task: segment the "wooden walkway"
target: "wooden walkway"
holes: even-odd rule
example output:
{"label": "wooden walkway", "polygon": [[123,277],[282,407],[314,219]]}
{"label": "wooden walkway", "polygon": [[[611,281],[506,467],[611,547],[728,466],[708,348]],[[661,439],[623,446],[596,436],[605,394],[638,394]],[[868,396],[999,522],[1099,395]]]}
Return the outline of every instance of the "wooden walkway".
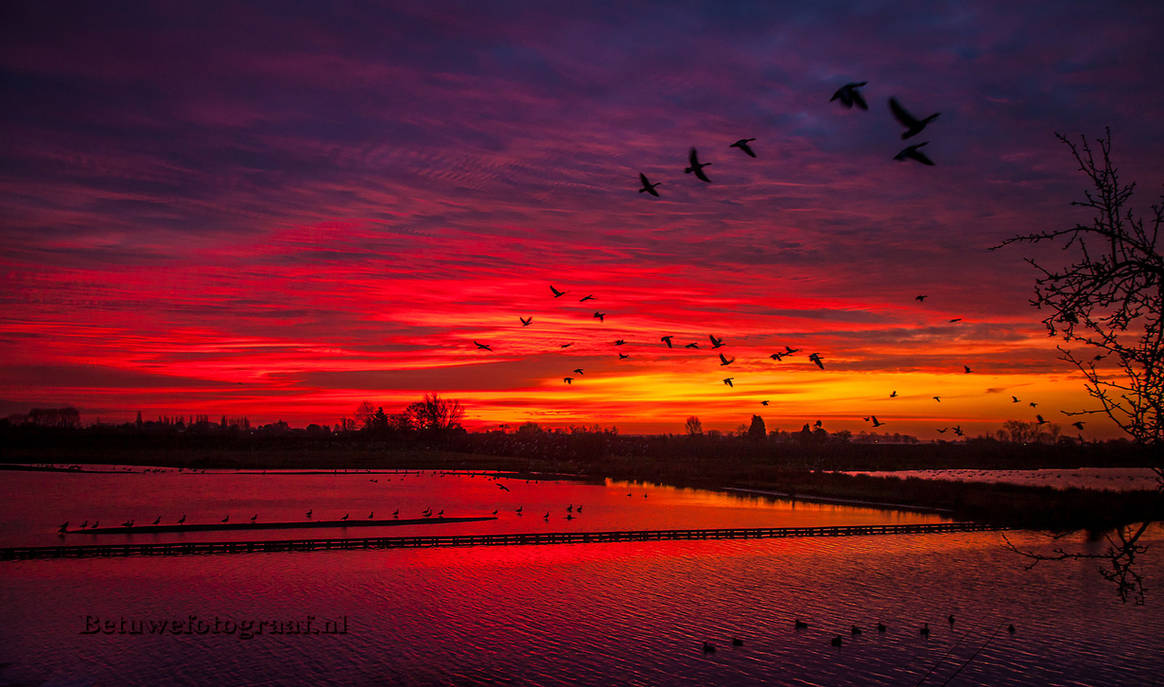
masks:
{"label": "wooden walkway", "polygon": [[1002,526],[967,522],[895,525],[858,525],[852,526],[755,528],[536,533],[434,536],[407,536],[325,539],[156,543],[131,543],[96,545],[72,545],[0,548],[0,560],[19,560],[57,558],[116,557],[138,555],[155,556],[205,554],[370,549],[534,545],[686,540],[858,536],[995,531],[1008,529]]}

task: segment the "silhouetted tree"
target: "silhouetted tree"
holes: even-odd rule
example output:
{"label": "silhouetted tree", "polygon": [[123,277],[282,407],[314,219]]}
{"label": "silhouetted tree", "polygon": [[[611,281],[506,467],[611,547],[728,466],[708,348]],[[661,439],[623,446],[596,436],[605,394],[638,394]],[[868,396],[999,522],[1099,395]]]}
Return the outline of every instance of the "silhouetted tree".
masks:
{"label": "silhouetted tree", "polygon": [[748,437],[755,439],[764,439],[767,435],[765,423],[759,415],[753,415],[751,421],[750,427],[748,429]]}
{"label": "silhouetted tree", "polygon": [[362,428],[368,428],[375,413],[375,406],[368,401],[363,401],[357,408],[354,415],[354,419],[357,427]]}
{"label": "silhouetted tree", "polygon": [[421,430],[432,431],[444,431],[459,428],[464,414],[464,410],[459,401],[443,399],[436,394],[425,394],[424,400],[409,405],[405,412],[410,418],[414,427]]}
{"label": "silhouetted tree", "polygon": [[[1080,353],[1059,344],[1061,358],[1083,372],[1086,390],[1101,408],[1064,413],[1068,415],[1105,414],[1138,444],[1154,447],[1164,446],[1164,260],[1159,249],[1160,228],[1164,221],[1164,196],[1153,206],[1150,219],[1135,215],[1128,206],[1136,184],[1122,184],[1111,159],[1111,134],[1108,128],[1104,137],[1096,139],[1099,155],[1082,135],[1078,145],[1060,133],[1055,136],[1068,147],[1080,171],[1088,178],[1091,188],[1084,190],[1084,199],[1071,205],[1092,210],[1091,223],[1016,236],[995,247],[1018,243],[1058,245],[1073,257],[1065,267],[1047,267],[1028,257],[1027,261],[1039,271],[1032,306],[1048,312],[1043,322],[1050,336],[1061,336],[1067,344],[1079,344],[1096,352]],[[1116,583],[1120,597],[1143,603],[1143,578],[1132,568],[1138,555],[1146,549],[1139,542],[1147,525],[1121,528],[1107,538],[1108,548],[1104,553],[1078,553],[1057,549],[1052,556],[1011,548],[1033,559],[1032,566],[1043,560],[1102,559],[1108,566],[1099,568],[1104,577]],[[1156,451],[1152,467],[1158,478],[1158,488],[1164,491],[1164,451]]]}
{"label": "silhouetted tree", "polygon": [[703,430],[701,420],[696,416],[689,416],[685,423],[685,430],[690,437],[698,436],[703,434]]}

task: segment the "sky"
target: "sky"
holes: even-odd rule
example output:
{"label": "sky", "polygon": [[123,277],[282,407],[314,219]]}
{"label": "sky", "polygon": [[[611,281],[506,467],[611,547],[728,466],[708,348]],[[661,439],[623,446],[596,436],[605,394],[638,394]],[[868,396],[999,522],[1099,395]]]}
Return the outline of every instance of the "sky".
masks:
{"label": "sky", "polygon": [[[933,440],[955,423],[971,434],[994,432],[1004,421],[1094,407],[1029,304],[1036,274],[1023,258],[1064,259],[1057,249],[989,248],[1010,236],[1089,220],[1074,207],[1086,184],[1054,132],[1094,138],[1110,125],[1120,173],[1139,185],[1132,205],[1144,213],[1164,182],[1163,5],[1156,3],[426,2],[412,3],[4,3],[0,25],[0,300],[0,415],[74,404],[85,422],[171,414],[247,415],[253,422],[336,423],[366,400],[392,413],[429,392],[462,401],[469,428],[520,424],[617,426],[622,432],[679,432],[692,414],[708,428],[732,430],[759,413],[771,431],[821,419],[828,430],[871,430],[862,417],[876,415],[886,430]],[[892,95],[917,116],[942,113],[908,143],[886,105]],[[864,81],[869,110],[847,109],[829,97],[849,81]],[[892,157],[913,141],[926,141],[933,168]],[[697,147],[711,184],[683,173],[691,147]],[[1085,437],[1118,436],[1113,426],[1091,417]],[[660,183],[658,199],[639,192],[639,172]],[[727,144],[754,137],[755,160]],[[779,362],[768,357],[787,345],[801,351]]]}

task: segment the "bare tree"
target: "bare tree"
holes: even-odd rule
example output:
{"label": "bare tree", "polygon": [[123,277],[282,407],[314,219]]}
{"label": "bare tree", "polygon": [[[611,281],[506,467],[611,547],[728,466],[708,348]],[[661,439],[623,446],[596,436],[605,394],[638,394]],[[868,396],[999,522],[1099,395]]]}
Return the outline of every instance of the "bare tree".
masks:
{"label": "bare tree", "polygon": [[701,420],[696,416],[689,416],[685,423],[685,430],[690,437],[698,436],[703,434],[703,430]]}
{"label": "bare tree", "polygon": [[423,401],[411,404],[406,408],[405,413],[411,421],[411,425],[420,430],[443,431],[451,430],[459,427],[464,414],[464,407],[456,400],[441,399],[436,393],[426,394]]}
{"label": "bare tree", "polygon": [[[1016,243],[1056,245],[1071,255],[1067,265],[1050,268],[1030,258],[1026,259],[1039,273],[1031,305],[1048,313],[1042,320],[1050,336],[1061,336],[1066,345],[1057,345],[1061,358],[1078,369],[1085,377],[1085,388],[1100,408],[1064,413],[1068,415],[1103,414],[1112,420],[1132,439],[1143,446],[1164,446],[1164,427],[1161,423],[1164,391],[1164,261],[1159,250],[1159,237],[1164,218],[1164,194],[1151,208],[1151,217],[1136,216],[1129,206],[1136,184],[1122,184],[1111,159],[1111,132],[1107,129],[1104,137],[1096,139],[1097,151],[1082,135],[1078,144],[1057,133],[1090,183],[1083,200],[1071,204],[1093,211],[1090,223],[1012,237],[994,248]],[[1086,559],[1104,560],[1099,573],[1116,584],[1120,598],[1126,602],[1129,596],[1142,605],[1144,597],[1143,578],[1134,569],[1135,560],[1147,548],[1139,542],[1149,523],[1120,527],[1107,537],[1108,548],[1102,553],[1070,552],[1058,547],[1050,556],[1020,549],[1007,540],[1011,549],[1033,560],[1030,567],[1047,560]],[[1161,492],[1164,488],[1164,452],[1156,451],[1153,466]],[[1073,343],[1091,349],[1082,354],[1068,347]]]}
{"label": "bare tree", "polygon": [[[1097,141],[1099,157],[1084,137],[1078,145],[1059,133],[1055,136],[1068,147],[1079,168],[1088,178],[1093,188],[1084,190],[1084,200],[1071,203],[1094,211],[1091,223],[1012,237],[1001,244],[1050,242],[1073,254],[1069,265],[1050,269],[1032,259],[1026,260],[1040,272],[1031,305],[1048,312],[1043,321],[1050,336],[1061,336],[1067,344],[1080,344],[1093,350],[1084,355],[1059,344],[1060,356],[1083,373],[1087,391],[1101,407],[1067,414],[1105,414],[1136,442],[1150,446],[1164,445],[1162,410],[1164,403],[1164,260],[1158,248],[1161,225],[1164,221],[1164,195],[1151,207],[1152,215],[1147,221],[1128,208],[1136,184],[1122,184],[1111,160],[1111,131]],[[1164,483],[1164,458],[1152,467]]]}

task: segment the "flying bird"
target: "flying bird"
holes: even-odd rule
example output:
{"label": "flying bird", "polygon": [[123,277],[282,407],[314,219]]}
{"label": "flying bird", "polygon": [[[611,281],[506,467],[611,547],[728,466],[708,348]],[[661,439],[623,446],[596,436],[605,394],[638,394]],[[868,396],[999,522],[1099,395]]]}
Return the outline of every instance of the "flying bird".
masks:
{"label": "flying bird", "polygon": [[830,102],[840,100],[842,105],[850,109],[855,105],[862,110],[868,110],[868,106],[862,95],[857,89],[864,86],[869,82],[857,82],[847,83],[836,91],[830,99]]}
{"label": "flying bird", "polygon": [[576,368],[572,371],[581,377],[583,374],[583,369],[581,368]]}
{"label": "flying bird", "polygon": [[957,318],[953,318],[947,321],[950,323],[956,323],[962,321],[963,318],[959,317]]}
{"label": "flying bird", "polygon": [[628,354],[619,353],[617,357],[621,360],[626,359],[630,357]]}
{"label": "flying bird", "polygon": [[950,428],[946,427],[948,428],[938,428],[936,431],[939,433],[944,434]]}
{"label": "flying bird", "polygon": [[968,374],[972,372],[972,370],[968,365],[964,365],[964,374]]}
{"label": "flying bird", "polygon": [[872,416],[872,424],[874,428],[881,426],[886,423],[884,423],[879,421],[876,417],[877,416]]}
{"label": "flying bird", "polygon": [[698,349],[699,347],[697,343],[693,342],[685,345],[684,348],[694,349]]}
{"label": "flying bird", "polygon": [[769,405],[769,401],[767,400],[763,400],[760,402],[762,406],[767,406]]}
{"label": "flying bird", "polygon": [[600,320],[600,322],[604,322],[605,313],[596,311],[593,315],[593,318],[596,318]]}
{"label": "flying bird", "polygon": [[1032,401],[1028,403],[1029,406],[1033,408],[1037,407],[1038,403],[1039,402]]}
{"label": "flying bird", "polygon": [[482,344],[474,340],[473,342],[477,349],[483,350],[492,351],[491,347],[488,345]]}
{"label": "flying bird", "polygon": [[921,132],[926,126],[930,122],[938,118],[940,113],[936,113],[920,120],[907,111],[893,96],[889,101],[889,106],[894,116],[900,124],[908,129],[902,135],[901,139],[907,139]]}
{"label": "flying bird", "polygon": [[567,385],[572,384],[573,378],[571,377],[564,377],[563,380]]}
{"label": "flying bird", "polygon": [[721,366],[725,366],[729,365],[734,362],[735,358],[728,359],[722,352],[719,356],[721,362]]}
{"label": "flying bird", "polygon": [[532,322],[532,316],[531,316],[527,319],[528,318],[523,318],[519,316],[519,320],[523,323],[522,324],[523,327],[528,326],[533,323]]}
{"label": "flying bird", "polygon": [[809,356],[810,360],[817,365],[820,369],[824,369],[823,363],[818,353],[814,353]]}
{"label": "flying bird", "polygon": [[614,345],[619,346],[626,344],[625,340],[619,339],[614,342]]}
{"label": "flying bird", "polygon": [[1083,430],[1085,423],[1086,422],[1081,421],[1077,421],[1071,424],[1077,429],[1081,431]]}
{"label": "flying bird", "polygon": [[660,197],[660,194],[655,190],[657,186],[661,185],[661,182],[651,183],[645,175],[640,172],[640,180],[643,187],[639,189],[639,193],[648,193],[655,197]]}
{"label": "flying bird", "polygon": [[711,183],[711,181],[705,174],[702,168],[711,165],[711,163],[700,163],[698,159],[696,150],[693,146],[690,151],[689,156],[690,167],[685,168],[685,173],[694,173],[697,178],[707,183]]}
{"label": "flying bird", "polygon": [[941,403],[941,399],[940,396],[933,396],[932,398],[937,402]]}
{"label": "flying bird", "polygon": [[551,285],[549,287],[553,294],[555,298],[561,297],[563,295],[567,292],[557,290],[556,288]]}
{"label": "flying bird", "polygon": [[579,302],[585,302],[590,300],[594,300],[596,298],[592,295],[587,295],[580,299],[579,298]]}
{"label": "flying bird", "polygon": [[757,157],[754,152],[748,144],[751,142],[757,140],[754,138],[747,138],[738,140],[730,145],[729,147],[736,147],[749,156],[753,158]]}
{"label": "flying bird", "polygon": [[672,338],[671,334],[666,336],[662,336],[660,340],[665,343],[668,348],[672,348]]}
{"label": "flying bird", "polygon": [[1041,415],[1037,414],[1036,417],[1037,421],[1036,423],[1037,425],[1046,424],[1047,422]]}
{"label": "flying bird", "polygon": [[724,345],[722,339],[719,339],[713,335],[709,335],[709,339],[712,345],[712,349],[716,349]]}
{"label": "flying bird", "polygon": [[572,342],[570,343],[561,344],[560,347],[562,349],[568,348],[568,347],[572,346]]}
{"label": "flying bird", "polygon": [[893,398],[897,397],[897,393],[896,390],[893,390],[889,396],[891,398]]}
{"label": "flying bird", "polygon": [[1012,401],[1012,403],[1018,403],[1021,401],[1016,396],[1012,395],[1011,397]]}
{"label": "flying bird", "polygon": [[926,295],[917,295],[919,296],[915,296],[915,300],[920,303],[924,303],[925,299],[929,296]]}
{"label": "flying bird", "polygon": [[909,146],[905,148],[895,155],[893,159],[899,161],[904,161],[907,159],[912,159],[924,165],[931,166],[935,166],[934,162],[919,149],[928,144],[928,141],[921,143]]}
{"label": "flying bird", "polygon": [[730,387],[734,388],[733,382],[734,378],[735,377],[728,377],[730,378],[725,378],[722,380],[724,384]]}

